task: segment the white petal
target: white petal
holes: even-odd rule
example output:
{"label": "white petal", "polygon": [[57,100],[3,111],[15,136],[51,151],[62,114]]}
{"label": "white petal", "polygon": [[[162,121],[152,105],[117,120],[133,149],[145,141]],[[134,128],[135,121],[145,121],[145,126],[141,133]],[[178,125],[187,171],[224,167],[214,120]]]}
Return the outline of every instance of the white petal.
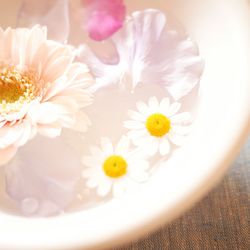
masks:
{"label": "white petal", "polygon": [[145,127],[144,123],[138,121],[134,121],[133,120],[129,121],[125,121],[124,123],[124,127],[128,128],[129,129],[141,129],[145,128]]}
{"label": "white petal", "polygon": [[160,103],[160,111],[161,113],[165,113],[169,110],[170,102],[169,98],[165,97],[167,98],[163,98]]}
{"label": "white petal", "polygon": [[122,137],[118,143],[116,148],[115,150],[115,154],[123,156],[126,155],[129,150],[130,145],[130,141],[128,137],[126,136],[122,136]]}
{"label": "white petal", "polygon": [[190,113],[186,112],[182,112],[184,113],[177,114],[171,117],[171,122],[174,124],[186,124],[190,122],[191,122],[191,117]]}
{"label": "white petal", "polygon": [[177,102],[175,102],[171,104],[168,111],[166,113],[168,117],[170,117],[176,114],[179,110],[181,108],[181,104]]}
{"label": "white petal", "polygon": [[103,179],[99,186],[97,190],[97,193],[98,195],[103,197],[107,195],[110,191],[112,186],[112,181],[108,179]]}
{"label": "white petal", "polygon": [[95,84],[90,88],[91,92],[94,92],[101,88],[105,87],[112,84],[119,84],[122,77],[124,73],[124,69],[122,68],[120,64],[112,65],[103,63],[99,58],[97,58],[90,48],[85,45],[81,45],[79,49],[79,55],[78,59],[82,62],[87,64],[90,69],[91,73],[95,76]]}
{"label": "white petal", "polygon": [[102,150],[105,154],[106,156],[111,155],[115,152],[114,151],[112,143],[110,139],[106,137],[102,137],[104,138],[101,138],[101,144]]}
{"label": "white petal", "polygon": [[139,146],[147,155],[152,156],[156,154],[158,150],[159,142],[158,138],[150,137],[146,137],[139,140],[136,140],[134,141],[135,145]]}
{"label": "white petal", "polygon": [[145,121],[145,117],[140,113],[132,110],[129,110],[128,113],[129,117],[134,120],[144,122]]}
{"label": "white petal", "polygon": [[135,181],[140,183],[143,182],[147,181],[149,177],[149,174],[146,172],[139,169],[136,169],[130,173],[130,177]]}
{"label": "white petal", "polygon": [[169,133],[169,135],[168,135],[171,142],[176,145],[178,146],[182,146],[184,143],[186,138],[185,136],[177,135],[179,134]]}
{"label": "white petal", "polygon": [[114,182],[113,189],[113,195],[115,198],[119,198],[125,194],[127,181],[127,177],[122,177],[124,178],[119,179]]}
{"label": "white petal", "polygon": [[[135,170],[145,171],[149,168],[149,164],[147,160],[143,160],[143,156],[141,154],[137,159],[131,158],[132,159],[128,159],[129,171],[131,173]],[[139,158],[140,157],[142,158]]]}
{"label": "white petal", "polygon": [[147,105],[143,102],[142,101],[138,101],[136,104],[138,111],[144,115],[147,115],[149,113],[149,109]]}
{"label": "white petal", "polygon": [[159,145],[159,151],[162,156],[167,155],[169,153],[170,149],[170,145],[167,139],[166,138],[162,140]]}
{"label": "white petal", "polygon": [[62,129],[60,126],[51,124],[52,125],[39,125],[38,128],[38,133],[42,135],[50,138],[54,138],[60,136]]}
{"label": "white petal", "polygon": [[25,120],[20,123],[21,124],[16,123],[15,125],[11,126],[5,126],[1,128],[0,129],[0,148],[3,149],[11,145],[13,145],[20,146],[24,144],[30,139],[34,136],[33,130],[31,127],[31,123],[28,121]]}
{"label": "white petal", "polygon": [[103,157],[103,153],[101,149],[99,147],[95,146],[91,146],[90,149],[90,153],[91,151],[92,156],[97,157],[103,158],[101,157]]}
{"label": "white petal", "polygon": [[148,133],[146,129],[142,129],[138,130],[132,130],[127,133],[128,137],[132,139],[133,140],[135,140],[141,137],[143,137],[147,135]]}
{"label": "white petal", "polygon": [[192,126],[183,126],[175,125],[171,127],[171,131],[175,134],[184,135],[186,135],[190,133],[192,129]]}
{"label": "white petal", "polygon": [[159,111],[159,103],[156,97],[154,96],[153,98],[152,96],[149,100],[149,104],[148,102],[150,110],[153,114],[154,113]]}

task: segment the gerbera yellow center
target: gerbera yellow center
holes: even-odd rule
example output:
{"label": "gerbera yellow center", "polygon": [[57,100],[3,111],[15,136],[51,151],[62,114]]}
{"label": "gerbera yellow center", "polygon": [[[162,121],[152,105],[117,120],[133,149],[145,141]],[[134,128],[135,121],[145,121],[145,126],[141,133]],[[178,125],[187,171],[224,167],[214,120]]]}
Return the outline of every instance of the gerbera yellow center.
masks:
{"label": "gerbera yellow center", "polygon": [[159,113],[157,113],[150,115],[147,119],[146,123],[146,127],[148,131],[152,136],[161,137],[168,133],[171,128],[171,123],[169,118],[164,115]]}
{"label": "gerbera yellow center", "polygon": [[32,77],[29,76],[21,72],[13,67],[8,67],[0,69],[0,113],[6,113],[15,112],[19,111],[23,104],[29,102],[35,98],[35,86]]}
{"label": "gerbera yellow center", "polygon": [[104,161],[103,166],[104,173],[108,176],[114,178],[118,178],[126,174],[127,172],[127,164],[126,160],[122,157],[118,155],[113,155],[109,157]]}

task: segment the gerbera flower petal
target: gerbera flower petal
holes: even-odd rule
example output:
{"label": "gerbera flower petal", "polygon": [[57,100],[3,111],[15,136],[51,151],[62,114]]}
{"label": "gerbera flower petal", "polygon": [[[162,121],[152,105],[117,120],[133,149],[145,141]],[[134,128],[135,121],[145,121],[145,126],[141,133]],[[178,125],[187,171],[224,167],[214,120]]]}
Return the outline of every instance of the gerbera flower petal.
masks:
{"label": "gerbera flower petal", "polygon": [[[3,149],[12,145],[19,146],[23,145],[34,136],[37,131],[42,134],[50,137],[59,135],[63,127],[71,128],[73,129],[82,127],[81,131],[85,131],[90,122],[86,115],[79,115],[81,109],[91,103],[91,95],[88,89],[93,80],[86,65],[81,63],[73,63],[75,53],[72,47],[58,43],[54,41],[47,40],[47,29],[36,26],[30,29],[25,28],[0,30],[0,53],[0,61],[1,59],[0,72],[1,77],[0,86],[0,120],[1,124],[0,129],[0,148]],[[83,126],[79,126],[79,119]]]}
{"label": "gerbera flower petal", "polygon": [[38,130],[39,134],[40,134],[47,137],[52,138],[56,138],[54,137],[60,136],[61,132],[62,132],[62,128],[56,124],[53,126],[52,124],[48,125],[50,126],[46,125],[39,124]]}

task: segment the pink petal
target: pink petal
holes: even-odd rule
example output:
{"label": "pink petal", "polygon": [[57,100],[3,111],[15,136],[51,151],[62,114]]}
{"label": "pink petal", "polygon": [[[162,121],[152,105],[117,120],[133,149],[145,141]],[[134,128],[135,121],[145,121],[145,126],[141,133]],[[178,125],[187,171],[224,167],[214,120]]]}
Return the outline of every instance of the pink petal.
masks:
{"label": "pink petal", "polygon": [[126,9],[124,4],[122,0],[83,0],[82,2],[86,10],[87,14],[87,23],[86,28],[88,32],[90,37],[94,40],[99,41],[104,40],[111,36],[118,30],[122,27],[125,16]]}
{"label": "pink petal", "polygon": [[20,123],[18,123],[12,126],[5,125],[4,127],[0,128],[0,149],[4,149],[12,145],[14,145],[18,147],[23,145],[30,139],[34,136],[34,129],[30,121],[26,120],[25,120]]}
{"label": "pink petal", "polygon": [[62,76],[63,76],[66,71],[72,62],[74,58],[74,54],[72,52],[72,48],[69,46],[62,45],[56,42],[52,41],[47,41],[43,43],[40,46],[37,50],[34,56],[30,66],[36,69],[36,72],[39,73],[39,78],[41,78],[47,82],[53,83],[56,80]]}
{"label": "pink petal", "polygon": [[[81,92],[80,88],[84,89],[88,87],[92,84],[93,84],[93,77],[90,75],[88,67],[84,64],[80,63],[72,63],[69,67],[63,78],[60,78],[56,80],[52,86],[48,90],[45,97],[44,96],[44,100],[48,100],[54,96],[60,94],[60,92],[66,91],[70,89],[74,90],[75,87],[76,91],[78,91],[79,90]],[[51,72],[53,73],[53,68]],[[83,99],[85,98],[80,98]]]}

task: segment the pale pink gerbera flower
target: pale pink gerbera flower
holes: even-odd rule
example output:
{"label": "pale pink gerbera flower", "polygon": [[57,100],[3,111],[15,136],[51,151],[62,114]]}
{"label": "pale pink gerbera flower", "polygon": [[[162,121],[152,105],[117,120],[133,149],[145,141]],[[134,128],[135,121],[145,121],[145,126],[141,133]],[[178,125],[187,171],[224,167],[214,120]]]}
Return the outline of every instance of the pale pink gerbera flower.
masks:
{"label": "pale pink gerbera flower", "polygon": [[37,133],[50,137],[54,137],[59,136],[63,127],[85,130],[89,122],[88,118],[84,114],[80,112],[81,108],[91,103],[91,98],[87,88],[92,82],[92,78],[86,65],[81,63],[73,63],[74,57],[74,52],[72,47],[58,43],[53,41],[47,40],[47,29],[36,26],[31,29],[13,29],[9,28],[5,30],[0,29],[0,165],[6,163],[15,153],[18,147],[23,145]]}

